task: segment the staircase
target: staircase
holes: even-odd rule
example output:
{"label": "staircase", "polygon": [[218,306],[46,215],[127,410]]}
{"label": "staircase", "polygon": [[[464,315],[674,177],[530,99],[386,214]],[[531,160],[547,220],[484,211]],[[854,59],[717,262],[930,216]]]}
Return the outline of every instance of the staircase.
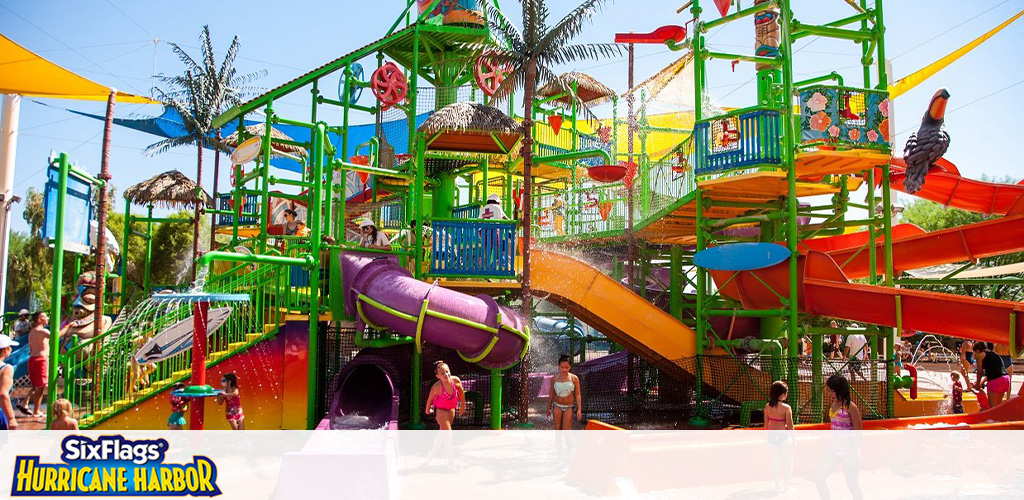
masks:
{"label": "staircase", "polygon": [[[153,364],[140,366],[133,361],[134,353],[152,337],[170,325],[192,315],[192,305],[184,304],[161,311],[158,316],[143,303],[121,313],[129,316],[102,335],[73,346],[61,355],[59,367],[62,383],[58,387],[64,397],[71,401],[78,416],[80,428],[89,429],[156,396],[177,382],[187,382],[191,375],[191,349]],[[287,307],[282,302],[291,286],[288,266],[262,264],[255,268],[247,265],[237,266],[222,274],[213,276],[204,290],[211,293],[248,293],[251,301],[244,306],[236,306],[224,324],[208,338],[206,359],[208,368],[244,352],[254,345],[272,338],[278,333]]]}

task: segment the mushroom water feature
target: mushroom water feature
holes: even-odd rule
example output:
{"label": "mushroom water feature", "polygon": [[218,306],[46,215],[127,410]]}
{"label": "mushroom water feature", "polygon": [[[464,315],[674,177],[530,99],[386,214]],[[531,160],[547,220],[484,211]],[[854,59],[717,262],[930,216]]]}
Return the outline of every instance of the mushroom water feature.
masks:
{"label": "mushroom water feature", "polygon": [[192,318],[183,318],[171,324],[164,320],[165,327],[148,342],[140,348],[134,357],[139,364],[152,363],[187,350],[191,350],[191,374],[187,387],[172,394],[176,396],[191,398],[189,430],[203,430],[204,424],[205,397],[217,396],[220,392],[206,383],[206,372],[208,337],[227,321],[237,304],[246,304],[251,300],[248,293],[209,293],[202,291],[206,280],[204,267],[192,288],[184,293],[157,293],[151,299],[157,304],[167,304],[167,308],[152,308],[147,310],[158,312],[153,321],[159,321],[167,316],[158,314],[162,311],[176,311],[179,315],[191,309]]}

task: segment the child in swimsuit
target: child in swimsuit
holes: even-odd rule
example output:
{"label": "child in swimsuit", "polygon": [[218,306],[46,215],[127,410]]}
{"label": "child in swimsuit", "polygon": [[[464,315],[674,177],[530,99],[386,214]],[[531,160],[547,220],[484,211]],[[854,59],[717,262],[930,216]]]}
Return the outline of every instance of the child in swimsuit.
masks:
{"label": "child in swimsuit", "polygon": [[769,396],[769,403],[764,407],[765,428],[768,432],[768,441],[772,446],[773,467],[776,481],[776,491],[781,492],[787,491],[792,473],[792,445],[795,441],[792,408],[785,402],[788,398],[788,385],[782,381],[776,381],[771,386]]}
{"label": "child in swimsuit", "polygon": [[561,355],[558,361],[559,373],[552,378],[552,384],[547,407],[547,415],[549,419],[554,413],[554,424],[556,430],[571,430],[572,411],[574,404],[576,408],[575,414],[577,422],[582,419],[582,405],[579,378],[574,374],[570,373],[571,367],[571,361],[569,355]]}
{"label": "child in swimsuit", "polygon": [[244,430],[244,415],[240,404],[240,400],[237,376],[233,373],[229,373],[222,376],[221,381],[223,389],[223,393],[216,398],[217,404],[225,404],[225,417],[232,430]]}
{"label": "child in swimsuit", "polygon": [[444,446],[449,470],[456,470],[454,458],[452,431],[452,425],[460,407],[464,413],[466,406],[465,393],[460,379],[451,375],[450,367],[444,362],[439,360],[434,363],[435,375],[438,380],[432,386],[427,398],[425,412],[428,416],[432,411],[441,431],[436,436],[434,444],[422,466],[428,466],[442,446]]}
{"label": "child in swimsuit", "polygon": [[64,398],[60,398],[55,401],[54,406],[54,419],[49,428],[51,430],[79,430],[78,421],[72,417],[73,413],[73,407],[70,401]]}
{"label": "child in swimsuit", "polygon": [[442,361],[436,361],[435,366],[435,375],[438,381],[434,383],[427,398],[425,412],[429,415],[432,411],[441,430],[451,430],[453,422],[460,407],[465,411],[465,394],[460,379],[451,375],[449,366]]}
{"label": "child in swimsuit", "polygon": [[182,430],[186,424],[184,413],[188,407],[188,398],[173,395],[173,393],[184,389],[186,384],[179,382],[174,384],[171,391],[170,403],[172,411],[168,419],[167,423],[169,430]]}
{"label": "child in swimsuit", "polygon": [[845,377],[838,373],[831,376],[826,383],[826,393],[829,397],[830,403],[828,414],[833,433],[829,448],[822,458],[815,481],[819,494],[821,498],[830,498],[830,493],[826,483],[827,478],[838,465],[842,465],[847,484],[853,499],[858,500],[863,498],[858,476],[859,470],[859,455],[858,446],[859,432],[848,432],[863,430],[861,414],[857,405],[852,402],[849,382]]}
{"label": "child in swimsuit", "polygon": [[952,379],[951,402],[951,413],[956,414],[960,414],[964,413],[962,401],[963,393],[963,386],[960,380],[960,374],[954,371],[950,374]]}

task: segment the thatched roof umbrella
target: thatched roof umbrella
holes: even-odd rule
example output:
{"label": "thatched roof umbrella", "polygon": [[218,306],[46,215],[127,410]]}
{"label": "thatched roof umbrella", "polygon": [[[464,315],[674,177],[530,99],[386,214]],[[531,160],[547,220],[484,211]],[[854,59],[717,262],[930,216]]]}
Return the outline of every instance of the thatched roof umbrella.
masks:
{"label": "thatched roof umbrella", "polygon": [[[172,170],[155,176],[130,187],[122,195],[133,204],[163,206],[169,208],[185,208],[194,207],[200,198],[197,194],[197,186],[195,182],[177,170]],[[203,190],[202,199],[204,206],[211,206],[214,200]]]}
{"label": "thatched roof umbrella", "polygon": [[428,117],[417,130],[431,136],[428,140],[427,147],[432,150],[497,154],[508,154],[519,140],[521,136],[522,128],[520,124],[495,108],[472,102],[459,102],[444,107]]}
{"label": "thatched roof umbrella", "polygon": [[[288,144],[284,144],[272,141],[272,149],[279,152],[302,156],[306,156],[306,150],[300,147]],[[243,141],[239,141],[237,130],[220,141],[220,147],[224,149],[232,149],[238,146]],[[262,123],[258,124],[252,125],[245,127],[246,133],[250,136],[259,136],[261,137],[265,135],[266,125]],[[292,138],[276,129],[271,128],[271,135],[272,139],[295,141]]]}
{"label": "thatched roof umbrella", "polygon": [[[616,95],[615,91],[585,73],[573,71],[564,73],[554,80],[548,83],[538,91],[539,96],[550,97],[558,94],[571,93],[573,83],[576,83],[577,96],[584,105],[594,105],[602,103]],[[571,100],[567,95],[556,101],[570,104]]]}

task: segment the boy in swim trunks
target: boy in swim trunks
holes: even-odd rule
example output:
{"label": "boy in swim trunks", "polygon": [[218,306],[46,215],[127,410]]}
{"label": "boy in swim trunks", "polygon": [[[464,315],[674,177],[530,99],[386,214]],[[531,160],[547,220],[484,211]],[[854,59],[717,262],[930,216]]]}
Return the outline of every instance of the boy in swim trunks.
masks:
{"label": "boy in swim trunks", "polygon": [[33,326],[28,335],[30,354],[28,361],[28,372],[32,388],[28,397],[31,407],[32,416],[39,417],[44,415],[40,410],[42,399],[47,390],[48,382],[48,368],[50,331],[46,328],[49,324],[49,318],[46,312],[38,311],[32,316]]}

